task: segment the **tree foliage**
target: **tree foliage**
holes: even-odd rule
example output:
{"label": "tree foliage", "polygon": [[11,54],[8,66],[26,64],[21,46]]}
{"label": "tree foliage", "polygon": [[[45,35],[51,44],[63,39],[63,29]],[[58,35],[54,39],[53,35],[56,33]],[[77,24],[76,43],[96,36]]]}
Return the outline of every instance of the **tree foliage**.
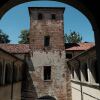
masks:
{"label": "tree foliage", "polygon": [[74,31],[69,34],[68,36],[66,33],[64,37],[65,43],[80,43],[82,40],[82,36],[81,36],[77,33]]}
{"label": "tree foliage", "polygon": [[25,44],[29,43],[29,39],[28,38],[29,34],[29,30],[24,29],[24,30],[21,31],[20,36],[19,35],[20,41],[17,43],[21,44]]}
{"label": "tree foliage", "polygon": [[0,29],[0,43],[10,43],[9,36],[6,34]]}

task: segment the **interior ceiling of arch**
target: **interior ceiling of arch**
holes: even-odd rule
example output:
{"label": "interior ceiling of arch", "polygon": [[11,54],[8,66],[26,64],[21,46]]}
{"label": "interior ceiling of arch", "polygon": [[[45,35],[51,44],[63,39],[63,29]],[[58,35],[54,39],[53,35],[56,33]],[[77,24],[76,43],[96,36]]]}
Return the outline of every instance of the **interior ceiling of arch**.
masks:
{"label": "interior ceiling of arch", "polygon": [[[75,1],[81,3],[90,8],[96,9],[95,8],[97,7],[98,3],[97,1],[93,0],[90,2],[90,0],[74,0],[72,1],[74,2]],[[8,3],[8,1],[15,2],[11,0],[2,0],[4,1],[0,2],[0,8],[4,6],[4,5]],[[53,0],[56,1],[67,2],[68,1],[69,2],[73,0],[71,0]],[[33,1],[31,0],[24,0],[25,1]],[[18,0],[18,3],[20,1],[21,2],[21,0]],[[22,2],[24,1],[22,0]]]}
{"label": "interior ceiling of arch", "polygon": [[[91,0],[93,1],[87,0],[54,0],[52,1],[66,2],[73,5],[71,6],[74,6],[76,2],[77,3],[84,5],[83,6],[89,10],[97,21],[95,22],[99,25],[97,26],[100,26],[100,23],[98,21],[100,18],[98,11],[99,8],[100,10],[100,7],[98,1],[99,0]],[[4,14],[11,8],[14,6],[19,4],[22,3],[30,1],[37,1],[35,0],[14,0],[16,1],[10,0],[2,0],[4,1],[0,2],[0,20]],[[77,7],[81,9],[81,10],[85,8],[81,8],[79,4],[78,6],[80,7]]]}

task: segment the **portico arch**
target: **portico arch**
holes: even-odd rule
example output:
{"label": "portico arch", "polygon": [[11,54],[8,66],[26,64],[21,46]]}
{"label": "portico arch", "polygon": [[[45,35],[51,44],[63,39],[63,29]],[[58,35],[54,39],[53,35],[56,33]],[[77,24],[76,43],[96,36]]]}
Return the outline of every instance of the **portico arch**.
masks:
{"label": "portico arch", "polygon": [[[95,20],[91,12],[92,11],[89,11],[87,7],[83,4],[82,3],[77,1],[78,0],[49,0],[52,1],[56,1],[68,4],[74,7],[83,13],[90,21],[91,22],[93,22],[94,24]],[[38,0],[17,0],[12,2],[12,0],[8,0],[8,2],[4,4],[5,5],[1,7],[0,10],[0,18],[2,18],[2,17],[7,11],[13,7],[26,2],[33,1],[40,1]]]}
{"label": "portico arch", "polygon": [[[95,34],[96,46],[97,48],[98,46],[97,50],[97,54],[98,56],[97,57],[99,58],[97,58],[99,62],[99,66],[100,64],[100,53],[99,55],[100,51],[99,53],[100,49],[99,47],[100,37],[99,33],[100,35],[99,31],[100,33],[100,31],[97,25],[98,25],[96,21],[96,19],[92,13],[86,6],[87,5],[85,5],[77,0],[51,0],[54,1],[60,1],[60,2],[68,4],[74,7],[79,10],[87,17],[91,24]],[[15,6],[19,4],[31,1],[37,1],[35,0],[14,0],[12,3],[12,0],[9,0],[5,5],[1,7],[0,12],[0,18],[2,18],[5,13],[10,9]],[[56,99],[50,96],[44,96],[37,99],[38,100],[56,100]],[[100,77],[100,72],[99,74],[99,79]],[[100,68],[98,68],[99,69],[100,71]]]}

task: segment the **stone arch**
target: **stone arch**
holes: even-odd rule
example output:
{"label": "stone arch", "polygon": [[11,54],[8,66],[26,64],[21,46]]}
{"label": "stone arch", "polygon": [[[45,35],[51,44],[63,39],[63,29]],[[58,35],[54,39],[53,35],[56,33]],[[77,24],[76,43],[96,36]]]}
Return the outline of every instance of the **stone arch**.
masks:
{"label": "stone arch", "polygon": [[[63,3],[68,4],[79,10],[81,12],[91,21],[89,22],[93,22],[94,24],[95,20],[91,12],[92,11],[87,10],[89,9],[84,5],[84,3],[79,2],[76,0],[50,0],[53,1],[57,1]],[[11,0],[8,0],[7,4],[6,2],[5,4],[2,8],[1,6],[0,13],[0,18],[2,18],[2,17],[7,11],[13,7],[26,2],[35,1],[40,1],[38,0],[17,0],[12,2]],[[95,23],[95,25],[96,25],[96,24]]]}
{"label": "stone arch", "polygon": [[[51,0],[54,1],[60,1],[60,2],[68,4],[74,7],[80,11],[87,17],[91,24],[94,31],[95,34],[96,32],[95,37],[96,43],[96,47],[98,47],[97,50],[98,59],[99,65],[100,67],[100,50],[99,46],[100,38],[100,34],[99,36],[100,32],[99,34],[100,31],[97,25],[100,25],[99,22],[96,22],[96,16],[94,16],[94,14],[88,9],[84,3],[80,2],[78,1],[80,0]],[[2,18],[2,17],[8,10],[17,5],[23,3],[31,1],[37,1],[35,0],[14,0],[12,3],[12,0],[9,0],[5,5],[0,8],[0,18]],[[40,98],[37,100],[42,100],[42,98]],[[52,100],[57,100],[55,98]],[[99,76],[100,78],[100,74],[99,72]],[[98,68],[99,69],[100,71],[100,68]],[[83,1],[85,0],[81,0]],[[44,98],[43,100],[45,100]],[[50,100],[49,98],[48,100]],[[88,5],[89,7],[89,4]]]}
{"label": "stone arch", "polygon": [[38,100],[57,100],[53,97],[48,95],[44,96],[43,96],[37,99]]}

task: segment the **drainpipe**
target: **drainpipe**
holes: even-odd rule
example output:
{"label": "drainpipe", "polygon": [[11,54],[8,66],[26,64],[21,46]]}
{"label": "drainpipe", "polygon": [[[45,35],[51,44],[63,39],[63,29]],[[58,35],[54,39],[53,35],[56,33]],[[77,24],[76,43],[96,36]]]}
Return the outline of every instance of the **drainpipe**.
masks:
{"label": "drainpipe", "polygon": [[[82,87],[82,83],[80,82],[81,93],[81,100],[83,100],[83,92]],[[78,62],[80,68],[81,63],[80,65],[80,60],[76,59],[77,63]],[[80,80],[81,82],[81,72],[80,74]]]}

